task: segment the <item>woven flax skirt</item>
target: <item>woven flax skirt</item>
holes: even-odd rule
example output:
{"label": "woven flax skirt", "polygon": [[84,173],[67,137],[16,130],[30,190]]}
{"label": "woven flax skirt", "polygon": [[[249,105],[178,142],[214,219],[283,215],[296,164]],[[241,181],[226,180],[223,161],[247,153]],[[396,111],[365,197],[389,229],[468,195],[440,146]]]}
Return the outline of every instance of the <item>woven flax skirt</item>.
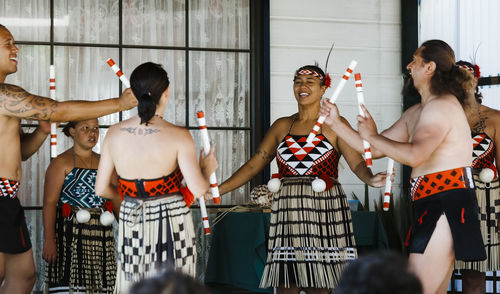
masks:
{"label": "woven flax skirt", "polygon": [[72,218],[65,220],[62,215],[62,209],[58,206],[56,218],[56,235],[57,257],[55,262],[47,265],[45,288],[44,293],[112,293],[115,284],[116,268],[115,245],[113,231],[113,226],[105,226],[101,225],[99,219],[102,212],[100,208],[87,209],[91,215],[90,220],[86,223],[77,223],[75,214],[77,210],[73,208],[73,214]]}
{"label": "woven flax skirt", "polygon": [[[487,259],[483,261],[468,262],[458,261],[455,263],[456,268],[474,270],[483,272],[490,271],[496,271],[500,270],[500,197],[500,185],[498,179],[490,183],[489,192],[489,197],[487,197],[487,191],[486,184],[480,181],[478,176],[474,174],[474,180],[476,187],[476,193],[480,214],[479,216],[481,233],[487,255]],[[489,214],[489,224],[488,221],[488,212]]]}
{"label": "woven flax skirt", "polygon": [[290,177],[282,179],[282,186],[280,191],[274,194],[271,217],[267,260],[260,286],[264,288],[271,287],[289,287],[293,285],[305,288],[334,288],[337,283],[343,269],[348,261],[356,258],[357,254],[355,246],[350,212],[346,196],[340,184],[334,185],[332,189],[318,193],[314,192],[311,187],[312,177]]}
{"label": "woven flax skirt", "polygon": [[168,263],[194,277],[195,271],[196,252],[194,242],[195,236],[191,213],[182,196],[158,196],[142,199],[125,196],[121,206],[118,242],[118,268],[115,293],[127,293],[132,284],[145,278],[153,276]]}

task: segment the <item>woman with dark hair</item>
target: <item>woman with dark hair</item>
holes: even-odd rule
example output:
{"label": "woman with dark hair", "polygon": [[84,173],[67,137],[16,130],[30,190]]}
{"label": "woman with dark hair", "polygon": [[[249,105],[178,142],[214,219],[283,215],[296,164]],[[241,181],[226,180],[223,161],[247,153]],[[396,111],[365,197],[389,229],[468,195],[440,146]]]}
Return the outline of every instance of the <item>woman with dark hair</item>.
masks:
{"label": "woman with dark hair", "polygon": [[[99,155],[92,151],[99,138],[99,127],[97,118],[88,120],[70,122],[62,129],[65,135],[72,138],[74,142],[73,146],[53,160],[46,171],[45,179],[43,213],[44,241],[42,253],[43,259],[47,261],[45,285],[45,293],[84,293],[111,293],[114,288],[116,270],[115,247],[113,228],[110,224],[113,220],[113,215],[104,212],[106,207],[113,207],[107,204],[106,199],[97,196],[94,189],[99,159]],[[100,219],[106,215],[112,219],[107,223],[101,223]]]}
{"label": "woman with dark hair", "polygon": [[[279,172],[282,177],[281,189],[273,194],[273,198],[267,260],[260,287],[278,287],[277,293],[298,293],[303,289],[307,289],[307,293],[328,293],[330,289],[334,288],[344,267],[348,261],[358,257],[354,240],[350,212],[346,196],[338,180],[338,159],[343,155],[352,171],[364,182],[375,187],[382,187],[385,182],[385,175],[373,175],[366,165],[361,155],[352,148],[328,127],[323,127],[311,144],[305,140],[318,118],[321,100],[330,83],[329,77],[317,65],[306,65],[296,71],[293,81],[293,89],[299,112],[290,116],[280,118],[273,123],[256,152],[247,162],[219,187],[221,194],[229,192],[246,183],[264,168],[276,155]],[[332,186],[323,191],[314,191],[312,185],[317,176],[332,182]]]}
{"label": "woman with dark hair", "polygon": [[[192,201],[188,196],[202,197],[209,187],[208,177],[218,166],[212,149],[208,156],[200,155],[200,163],[196,159],[196,151],[193,140],[188,130],[165,121],[162,116],[169,100],[169,79],[166,71],[158,64],[149,62],[139,65],[133,72],[130,79],[132,91],[138,99],[138,115],[110,127],[103,142],[101,159],[96,182],[96,190],[99,194],[111,199],[121,198],[122,202],[120,210],[118,244],[118,269],[115,293],[127,293],[130,285],[144,278],[152,275],[167,262],[172,263],[175,267],[192,276],[195,274],[196,249],[194,243],[195,237],[191,213],[188,207]],[[112,179],[116,172],[119,177],[117,186],[113,183]],[[191,194],[182,184],[184,177]]]}
{"label": "woman with dark hair", "polygon": [[[464,108],[471,131],[473,147],[473,160],[472,165],[477,197],[479,208],[481,231],[486,248],[487,259],[483,261],[467,262],[458,261],[455,267],[460,269],[462,276],[462,288],[464,293],[485,293],[485,271],[500,271],[500,215],[494,211],[500,211],[500,188],[498,176],[499,168],[495,163],[500,162],[500,141],[500,111],[482,105],[482,96],[477,85],[480,75],[480,71],[478,66],[465,61],[458,61],[457,64],[461,69],[474,75],[474,87],[467,92],[467,97],[464,104]],[[491,183],[483,182],[484,181],[491,181]]]}

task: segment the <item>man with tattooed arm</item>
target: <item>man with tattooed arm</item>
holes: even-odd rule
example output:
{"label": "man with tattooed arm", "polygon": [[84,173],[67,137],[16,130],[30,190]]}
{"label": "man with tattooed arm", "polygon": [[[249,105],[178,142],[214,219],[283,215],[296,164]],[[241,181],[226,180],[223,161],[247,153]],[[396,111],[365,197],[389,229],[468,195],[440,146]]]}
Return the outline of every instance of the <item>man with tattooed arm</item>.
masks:
{"label": "man with tattooed arm", "polygon": [[[129,88],[118,98],[92,102],[88,101],[74,101],[58,102],[48,98],[30,94],[20,87],[4,83],[6,76],[17,71],[17,54],[19,50],[15,44],[13,36],[7,28],[0,24],[0,143],[2,147],[0,155],[0,293],[30,293],[35,281],[35,272],[33,256],[23,210],[17,197],[21,172],[21,161],[25,160],[35,153],[45,140],[50,130],[49,121],[56,122],[76,120],[80,121],[98,117],[115,112],[133,108],[138,103]],[[21,119],[39,120],[40,124],[33,133],[24,134],[20,126]]]}

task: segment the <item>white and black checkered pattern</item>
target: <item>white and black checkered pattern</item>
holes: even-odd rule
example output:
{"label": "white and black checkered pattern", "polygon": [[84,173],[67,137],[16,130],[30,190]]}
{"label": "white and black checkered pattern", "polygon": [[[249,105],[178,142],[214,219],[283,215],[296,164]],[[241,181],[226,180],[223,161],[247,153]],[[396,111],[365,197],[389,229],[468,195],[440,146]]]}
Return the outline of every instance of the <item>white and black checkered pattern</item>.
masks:
{"label": "white and black checkered pattern", "polygon": [[19,182],[17,181],[0,178],[0,197],[2,196],[6,197],[15,198],[16,197],[19,190]]}
{"label": "white and black checkered pattern", "polygon": [[173,263],[175,267],[194,277],[195,271],[196,252],[194,242],[195,236],[191,213],[182,196],[172,196],[160,197],[156,196],[145,200],[129,197],[125,197],[120,210],[120,218],[118,242],[118,269],[115,293],[127,293],[128,289],[133,283],[153,275],[166,263]]}

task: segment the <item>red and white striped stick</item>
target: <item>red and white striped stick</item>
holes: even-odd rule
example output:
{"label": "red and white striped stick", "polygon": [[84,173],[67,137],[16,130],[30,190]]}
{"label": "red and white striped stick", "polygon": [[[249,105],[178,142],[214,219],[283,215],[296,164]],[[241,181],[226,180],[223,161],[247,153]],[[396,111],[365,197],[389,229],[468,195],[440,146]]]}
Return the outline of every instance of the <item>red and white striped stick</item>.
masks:
{"label": "red and white striped stick", "polygon": [[[199,127],[201,134],[202,142],[205,154],[207,156],[210,151],[210,143],[204,113],[203,111],[199,111],[198,113],[197,111],[197,119],[199,126]],[[218,185],[215,172],[211,174],[209,179],[211,192],[213,196],[213,200],[215,204],[219,204],[220,202],[220,196],[218,188]]]}
{"label": "red and white striped stick", "polygon": [[[364,112],[361,107],[362,103],[363,105],[365,104],[364,100],[364,96],[362,84],[361,77],[360,73],[356,73],[355,76],[355,83],[357,94],[358,105],[359,115],[363,116],[364,117],[365,116]],[[373,164],[372,161],[372,156],[369,142],[365,140],[363,140],[363,144],[365,157],[366,166],[371,169]]]}
{"label": "red and white striped stick", "polygon": [[115,73],[119,78],[126,88],[130,88],[130,82],[126,76],[123,73],[119,67],[115,63],[113,60],[114,59],[109,58],[107,61],[108,64]]}
{"label": "red and white striped stick", "polygon": [[210,235],[211,233],[208,216],[205,203],[203,196],[202,196],[197,200],[199,200],[200,210],[202,218],[202,221],[204,229],[205,235]]}
{"label": "red and white striped stick", "polygon": [[[56,133],[57,128],[56,123],[51,123],[50,134],[50,147],[51,159],[53,159],[57,157],[57,131]],[[50,98],[54,100],[56,100],[56,94],[55,73],[55,67],[54,65],[50,65],[49,70],[49,88]]]}
{"label": "red and white striped stick", "polygon": [[384,200],[383,204],[383,208],[384,212],[389,210],[391,191],[391,187],[392,183],[391,179],[393,172],[394,160],[390,158],[388,158],[387,170],[387,176],[385,186]]}
{"label": "red and white striped stick", "polygon": [[[353,60],[352,60],[342,78],[337,86],[334,91],[332,95],[329,99],[330,103],[335,103],[339,95],[357,64],[357,61]],[[312,141],[319,131],[326,117],[322,116],[320,116],[317,121],[313,128],[313,129],[308,136],[306,140],[309,143],[313,142]]]}

